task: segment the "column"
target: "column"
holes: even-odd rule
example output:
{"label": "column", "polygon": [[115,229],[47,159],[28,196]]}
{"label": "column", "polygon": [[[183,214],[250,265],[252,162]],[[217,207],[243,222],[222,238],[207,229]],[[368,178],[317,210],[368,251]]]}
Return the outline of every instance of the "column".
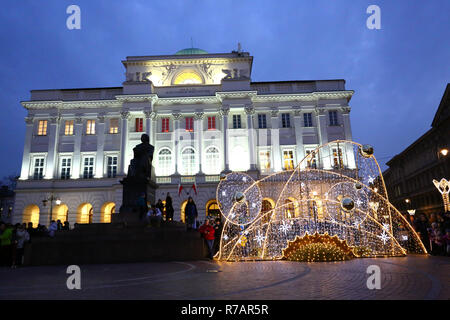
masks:
{"label": "column", "polygon": [[282,170],[282,164],[280,152],[279,133],[279,125],[278,110],[274,109],[271,112],[271,141],[273,157],[273,167],[275,172],[278,172]]}
{"label": "column", "polygon": [[74,132],[75,136],[74,140],[73,161],[73,166],[71,178],[76,179],[80,178],[81,172],[81,160],[82,162],[81,155],[81,144],[83,128],[83,120],[81,117],[77,117],[74,122],[75,122]]}
{"label": "column", "polygon": [[298,163],[303,160],[305,156],[303,142],[303,133],[302,118],[302,114],[300,109],[296,109],[294,112],[294,124],[296,140],[296,144],[297,162]]}
{"label": "column", "polygon": [[33,136],[34,122],[34,118],[32,117],[27,117],[25,118],[26,126],[25,143],[24,148],[22,164],[21,171],[20,180],[24,180],[29,179],[30,167],[30,150]]}
{"label": "column", "polygon": [[[317,107],[316,110],[316,115],[318,131],[319,139],[319,145],[323,145],[328,143],[328,135],[327,130],[326,113],[324,107]],[[331,162],[330,151],[328,146],[321,148],[319,156],[320,157],[319,162],[319,166],[322,165],[323,169],[331,169]]]}
{"label": "column", "polygon": [[256,155],[255,136],[254,131],[253,116],[255,113],[255,111],[252,105],[246,105],[245,107],[245,111],[247,115],[247,119],[248,139],[249,156],[250,164],[250,170],[257,170],[256,163]]}
{"label": "column", "polygon": [[150,140],[150,144],[154,145],[153,139],[154,141],[152,126],[152,121],[153,119],[156,115],[156,113],[151,111],[144,111],[145,118],[146,120],[145,127],[145,131],[148,136],[149,136]]}
{"label": "column", "polygon": [[[346,106],[341,108],[342,116],[343,120],[344,134],[345,140],[350,141],[352,141],[352,136],[350,120],[350,106]],[[350,143],[346,144],[345,143],[346,147],[345,151],[346,155],[344,161],[346,160],[346,164],[348,168],[352,169],[356,168],[356,161],[355,156],[353,152],[353,147]]]}
{"label": "column", "polygon": [[175,175],[179,175],[179,128],[179,124],[181,116],[181,113],[175,112],[176,113],[172,113],[174,124],[174,152],[175,158],[174,156],[175,164]]}
{"label": "column", "polygon": [[199,162],[198,170],[198,174],[203,174],[202,167],[202,162],[203,146],[202,142],[203,138],[203,123],[204,113],[202,112],[197,112],[195,113],[194,130],[194,138],[196,142],[196,147],[198,155],[198,164]]}
{"label": "column", "polygon": [[97,126],[96,130],[97,138],[97,149],[96,158],[95,175],[93,175],[97,178],[102,178],[104,175],[104,155],[105,133],[105,116],[100,114],[97,118]]}
{"label": "column", "polygon": [[56,161],[58,140],[59,134],[58,130],[59,124],[59,116],[50,118],[50,122],[49,131],[48,150],[46,168],[45,179],[53,179],[55,171],[57,167]]}
{"label": "column", "polygon": [[220,114],[222,118],[222,124],[223,144],[223,153],[224,167],[224,171],[226,172],[230,171],[229,167],[229,163],[228,142],[228,115],[230,110],[229,106],[224,105],[220,110]]}
{"label": "column", "polygon": [[130,112],[128,111],[122,111],[121,114],[122,123],[121,126],[121,137],[120,158],[120,166],[119,175],[125,175],[126,167],[126,159],[128,140],[128,121],[130,117]]}

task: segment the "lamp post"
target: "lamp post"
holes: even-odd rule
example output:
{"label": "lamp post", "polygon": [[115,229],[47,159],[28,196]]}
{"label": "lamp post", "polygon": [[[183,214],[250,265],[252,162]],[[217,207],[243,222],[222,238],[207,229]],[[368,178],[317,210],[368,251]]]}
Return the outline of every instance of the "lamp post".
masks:
{"label": "lamp post", "polygon": [[53,218],[53,210],[52,212],[53,206],[53,202],[54,200],[56,205],[60,205],[61,203],[61,199],[60,201],[59,197],[55,197],[52,193],[50,196],[42,200],[44,208],[45,207],[47,206],[47,202],[50,201],[50,205],[49,222],[49,226]]}

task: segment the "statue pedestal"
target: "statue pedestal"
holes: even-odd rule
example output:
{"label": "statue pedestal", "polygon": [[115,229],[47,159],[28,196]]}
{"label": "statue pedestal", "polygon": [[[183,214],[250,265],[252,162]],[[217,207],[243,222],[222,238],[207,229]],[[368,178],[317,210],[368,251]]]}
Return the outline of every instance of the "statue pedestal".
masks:
{"label": "statue pedestal", "polygon": [[156,183],[150,180],[134,177],[126,177],[120,182],[123,186],[123,196],[122,205],[117,213],[112,216],[112,223],[124,223],[127,225],[137,225],[146,223],[145,218],[146,213],[140,218],[140,210],[137,204],[137,202],[141,194],[144,193],[147,195],[147,204],[155,204],[155,191],[158,187]]}

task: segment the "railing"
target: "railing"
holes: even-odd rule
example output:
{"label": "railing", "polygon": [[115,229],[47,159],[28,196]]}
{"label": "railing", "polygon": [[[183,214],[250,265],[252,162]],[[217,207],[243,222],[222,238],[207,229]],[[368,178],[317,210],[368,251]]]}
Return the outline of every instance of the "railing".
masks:
{"label": "railing", "polygon": [[181,183],[195,183],[195,177],[193,176],[182,176],[181,179]]}
{"label": "railing", "polygon": [[170,185],[171,181],[171,177],[157,177],[156,179],[156,183],[159,184],[164,184],[169,183]]}
{"label": "railing", "polygon": [[208,176],[209,175],[205,176],[205,182],[216,182],[220,181],[220,176],[218,175],[210,175]]}

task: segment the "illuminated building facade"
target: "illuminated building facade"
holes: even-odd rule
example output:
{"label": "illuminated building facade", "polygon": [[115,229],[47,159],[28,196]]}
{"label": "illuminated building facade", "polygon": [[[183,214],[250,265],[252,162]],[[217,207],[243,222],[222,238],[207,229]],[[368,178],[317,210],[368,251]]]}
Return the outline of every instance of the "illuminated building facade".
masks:
{"label": "illuminated building facade", "polygon": [[[156,191],[156,199],[165,200],[168,191],[172,195],[175,212],[174,220],[184,220],[184,208],[188,196],[192,196],[197,205],[200,220],[219,213],[215,194],[221,171],[242,171],[255,178],[292,168],[318,146],[339,139],[352,140],[349,102],[354,92],[345,88],[345,80],[251,82],[253,57],[247,52],[238,51],[210,54],[201,49],[188,48],[171,55],[147,56],[131,56],[122,61],[125,68],[125,80],[121,87],[79,89],[31,90],[31,99],[21,103],[27,110],[25,143],[20,180],[17,186],[13,220],[46,224],[52,219],[69,220],[70,224],[77,223],[109,222],[111,214],[120,208],[122,200],[122,186],[119,181],[126,175],[134,146],[140,143],[141,134],[146,132],[155,148],[153,161],[155,182],[160,186]],[[335,166],[353,168],[354,164],[348,163],[346,154],[353,151],[330,146],[313,157],[305,165],[332,170]],[[44,204],[43,200],[53,196],[58,202]],[[179,196],[179,186],[183,187]]]}

